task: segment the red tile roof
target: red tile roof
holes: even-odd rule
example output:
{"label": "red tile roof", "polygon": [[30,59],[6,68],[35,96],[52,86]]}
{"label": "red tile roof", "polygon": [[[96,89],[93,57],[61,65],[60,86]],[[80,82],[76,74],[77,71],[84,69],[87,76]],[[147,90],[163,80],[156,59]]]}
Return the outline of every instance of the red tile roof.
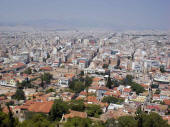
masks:
{"label": "red tile roof", "polygon": [[96,97],[94,96],[88,96],[87,99],[88,102],[97,103],[98,103],[98,101]]}
{"label": "red tile roof", "polygon": [[15,69],[20,68],[25,66],[25,64],[23,63],[17,63],[13,65],[12,68]]}
{"label": "red tile roof", "polygon": [[150,109],[155,109],[159,110],[160,109],[158,105],[147,105],[147,107],[145,108]]}
{"label": "red tile roof", "polygon": [[50,67],[41,67],[40,70],[48,71],[52,71],[52,68]]}
{"label": "red tile roof", "polygon": [[131,91],[131,89],[129,88],[125,88],[124,87],[123,92],[127,92],[130,93]]}
{"label": "red tile roof", "polygon": [[79,63],[86,63],[86,61],[84,60],[80,60]]}
{"label": "red tile roof", "polygon": [[29,102],[25,102],[27,103],[25,104],[20,107],[21,109],[25,109],[32,112],[36,112],[49,113],[53,104],[53,101],[40,102],[28,101]]}
{"label": "red tile roof", "polygon": [[170,99],[166,99],[164,100],[163,100],[166,105],[170,105]]}
{"label": "red tile roof", "polygon": [[97,82],[101,80],[102,79],[98,77],[94,77],[96,78],[93,78],[93,82]]}
{"label": "red tile roof", "polygon": [[87,92],[83,91],[81,91],[79,95],[83,95],[86,96],[87,94]]}
{"label": "red tile roof", "polygon": [[87,113],[85,112],[81,112],[70,110],[70,113],[65,115],[64,114],[64,118],[69,118],[78,117],[83,118],[87,118]]}
{"label": "red tile roof", "polygon": [[98,90],[104,90],[108,91],[110,90],[106,87],[102,86],[98,88],[100,89]]}

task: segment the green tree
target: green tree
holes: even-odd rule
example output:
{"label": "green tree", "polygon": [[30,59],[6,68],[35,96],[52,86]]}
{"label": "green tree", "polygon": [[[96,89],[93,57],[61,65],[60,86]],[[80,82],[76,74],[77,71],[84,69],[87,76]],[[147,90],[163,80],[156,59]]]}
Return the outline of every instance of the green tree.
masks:
{"label": "green tree", "polygon": [[110,77],[109,75],[107,82],[106,87],[110,89],[112,88],[112,82]]}
{"label": "green tree", "polygon": [[165,72],[165,68],[162,64],[160,67],[161,74],[162,73],[164,73]]}
{"label": "green tree", "polygon": [[106,69],[107,69],[109,65],[107,64],[103,64],[103,68]]}
{"label": "green tree", "polygon": [[6,102],[6,105],[10,105],[8,106],[14,105],[14,101],[10,100],[12,101]]}
{"label": "green tree", "polygon": [[118,125],[115,119],[113,118],[109,119],[105,122],[105,127],[118,127]]}
{"label": "green tree", "polygon": [[49,73],[44,73],[43,77],[45,82],[47,83],[45,84],[50,84],[51,80],[53,77],[54,76]]}
{"label": "green tree", "polygon": [[85,106],[83,100],[72,100],[70,103],[70,108],[73,110],[83,112],[85,110]]}
{"label": "green tree", "polygon": [[56,123],[54,122],[49,121],[45,115],[41,114],[35,114],[31,119],[27,120],[26,120],[19,125],[19,127],[55,127],[56,125]]}
{"label": "green tree", "polygon": [[84,76],[84,71],[81,71],[80,74],[81,77]]}
{"label": "green tree", "polygon": [[145,113],[141,110],[141,106],[139,106],[136,111],[135,114],[136,114],[135,118],[138,122],[138,127],[142,127],[143,125],[143,120],[142,115]]}
{"label": "green tree", "polygon": [[115,66],[119,67],[120,65],[120,58],[118,58],[117,63],[117,65]]}
{"label": "green tree", "polygon": [[22,88],[17,88],[16,92],[15,93],[12,97],[13,99],[20,100],[25,100],[25,94]]}
{"label": "green tree", "polygon": [[92,125],[93,123],[92,127],[105,127],[105,123],[102,122],[104,121],[93,121]]}
{"label": "green tree", "polygon": [[89,87],[92,83],[92,78],[87,75],[84,80],[85,80],[85,87]]}
{"label": "green tree", "polygon": [[0,112],[2,112],[2,108],[0,103]]}
{"label": "green tree", "polygon": [[8,112],[9,122],[9,126],[11,127],[15,127],[18,123],[14,117],[13,118],[13,114],[9,106],[10,105],[7,105],[9,113]]}
{"label": "green tree", "polygon": [[115,79],[111,82],[113,82],[113,86],[116,87],[118,87],[120,84],[121,83],[117,80]]}
{"label": "green tree", "polygon": [[46,91],[47,94],[53,92],[54,92],[56,91],[52,88],[51,88],[47,90]]}
{"label": "green tree", "polygon": [[64,127],[93,127],[91,126],[92,122],[89,118],[84,118],[74,117],[76,118],[72,118],[68,119],[68,120],[64,125]]}
{"label": "green tree", "polygon": [[125,100],[121,99],[111,96],[106,96],[108,97],[104,97],[102,100],[102,102],[107,103],[121,103]]}
{"label": "green tree", "polygon": [[47,55],[47,59],[50,58],[50,54],[48,52]]}
{"label": "green tree", "polygon": [[161,90],[160,92],[160,89],[156,89],[155,94],[160,94]]}
{"label": "green tree", "polygon": [[121,127],[137,127],[137,120],[133,119],[135,118],[131,116],[121,116],[123,117],[119,117],[118,120],[118,126]]}
{"label": "green tree", "polygon": [[23,87],[26,88],[33,88],[33,84],[32,86],[31,81],[30,81],[26,80],[28,81],[23,81],[23,82],[19,84],[23,89]]}
{"label": "green tree", "polygon": [[69,83],[69,88],[75,92],[78,93],[84,90],[85,88],[85,86],[83,82],[78,80],[74,80]]}
{"label": "green tree", "polygon": [[163,120],[161,116],[159,114],[152,112],[148,115],[149,114],[142,114],[142,123],[143,127],[169,127],[168,123],[166,122],[168,121]]}
{"label": "green tree", "polygon": [[41,80],[41,86],[44,87],[45,87],[45,84],[50,84],[51,82],[52,77],[53,79],[53,75],[49,73],[45,73],[40,76]]}
{"label": "green tree", "polygon": [[131,89],[137,93],[135,94],[143,93],[145,91],[144,87],[143,87],[137,83],[133,82],[131,85]]}
{"label": "green tree", "polygon": [[151,88],[158,88],[160,86],[157,84],[153,84],[152,83]]}
{"label": "green tree", "polygon": [[102,110],[100,106],[99,105],[89,104],[88,106],[87,104],[86,111],[88,116],[93,117],[97,117],[97,118],[102,114]]}
{"label": "green tree", "polygon": [[29,67],[23,72],[26,74],[31,74],[32,73],[32,69]]}
{"label": "green tree", "polygon": [[124,86],[128,85],[132,87],[130,88],[138,94],[141,93],[145,91],[144,87],[143,87],[137,83],[135,82],[133,82],[133,76],[129,75],[127,75],[126,78],[123,79],[121,84],[126,85]]}
{"label": "green tree", "polygon": [[125,85],[131,85],[133,81],[133,76],[129,75],[125,75],[127,76],[122,80],[122,84]]}
{"label": "green tree", "polygon": [[59,99],[57,100],[55,100],[53,105],[49,113],[49,116],[50,120],[55,121],[56,120],[60,120],[61,119],[63,114],[65,114],[69,112],[68,109],[69,111],[69,107],[67,103]]}
{"label": "green tree", "polygon": [[10,127],[10,123],[9,125],[10,121],[8,115],[2,112],[0,112],[0,127]]}

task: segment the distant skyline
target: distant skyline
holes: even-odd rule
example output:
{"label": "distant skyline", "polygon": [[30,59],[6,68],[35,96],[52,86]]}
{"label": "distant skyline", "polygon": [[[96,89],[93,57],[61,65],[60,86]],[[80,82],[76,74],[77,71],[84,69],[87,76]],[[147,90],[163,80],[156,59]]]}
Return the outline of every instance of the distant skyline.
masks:
{"label": "distant skyline", "polygon": [[0,0],[0,25],[7,25],[11,24],[16,25],[14,24],[21,25],[30,25],[44,27],[42,26],[49,27],[65,27],[80,28],[85,27],[99,28],[122,29],[161,29],[166,30],[170,29],[170,0]]}

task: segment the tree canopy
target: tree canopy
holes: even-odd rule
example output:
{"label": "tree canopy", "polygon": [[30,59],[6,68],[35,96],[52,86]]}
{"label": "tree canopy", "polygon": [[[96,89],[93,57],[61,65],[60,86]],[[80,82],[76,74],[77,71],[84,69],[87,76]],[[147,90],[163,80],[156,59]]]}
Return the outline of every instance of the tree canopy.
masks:
{"label": "tree canopy", "polygon": [[55,100],[53,105],[49,113],[49,116],[50,120],[54,121],[57,120],[59,121],[62,117],[62,115],[68,113],[69,111],[69,105],[65,102],[59,99],[57,100]]}
{"label": "tree canopy", "polygon": [[141,93],[145,91],[144,87],[137,83],[133,81],[133,77],[134,76],[128,75],[123,79],[121,84],[126,85],[124,86],[128,85],[132,87],[130,88],[138,94]]}
{"label": "tree canopy", "polygon": [[100,106],[98,105],[90,104],[86,106],[86,111],[88,116],[93,117],[98,117],[102,114],[102,110]]}
{"label": "tree canopy", "polygon": [[87,76],[84,78],[81,77],[80,79],[76,79],[70,82],[69,84],[69,88],[74,91],[74,92],[79,93],[84,90],[84,89],[89,87],[90,86],[92,82],[92,78],[88,76]]}
{"label": "tree canopy", "polygon": [[105,69],[107,69],[109,65],[107,64],[103,64],[102,68],[103,67]]}
{"label": "tree canopy", "polygon": [[83,82],[78,80],[74,80],[69,83],[69,88],[75,92],[78,93],[84,90],[85,88],[85,86]]}
{"label": "tree canopy", "polygon": [[137,120],[139,121],[138,124],[141,125],[141,127],[169,127],[168,123],[166,122],[168,121],[163,120],[161,116],[159,114],[152,112],[149,114],[142,113],[139,118],[141,118]]}
{"label": "tree canopy", "polygon": [[93,127],[91,125],[92,121],[90,119],[86,118],[82,119],[84,118],[74,117],[76,118],[72,118],[68,119],[68,120],[64,125],[64,127]]}
{"label": "tree canopy", "polygon": [[50,84],[51,82],[52,77],[53,79],[53,75],[49,73],[45,73],[40,76],[41,80],[41,86],[44,87],[45,87],[45,84]]}
{"label": "tree canopy", "polygon": [[113,118],[109,119],[105,122],[105,127],[118,127],[118,126],[115,119]]}
{"label": "tree canopy", "polygon": [[111,103],[118,103],[119,104],[123,102],[125,100],[111,96],[106,96],[108,97],[104,97],[102,100],[102,102]]}
{"label": "tree canopy", "polygon": [[162,73],[164,73],[165,72],[165,68],[162,64],[160,67],[161,74]]}
{"label": "tree canopy", "polygon": [[18,119],[14,118],[13,115],[12,111],[10,109],[9,105],[7,105],[9,113],[7,114],[6,114],[1,111],[0,112],[0,127],[16,127],[19,123]]}
{"label": "tree canopy", "polygon": [[133,82],[131,85],[132,90],[136,92],[136,94],[143,93],[145,91],[144,87],[143,87],[137,83]]}
{"label": "tree canopy", "polygon": [[24,69],[24,73],[27,74],[31,74],[32,72],[32,70],[29,66],[25,71]]}
{"label": "tree canopy", "polygon": [[70,108],[73,110],[83,112],[85,110],[85,106],[83,100],[72,100],[70,103]]}
{"label": "tree canopy", "polygon": [[137,127],[137,120],[135,120],[135,118],[131,116],[121,116],[123,117],[119,117],[118,120],[118,127]]}
{"label": "tree canopy", "polygon": [[17,88],[16,92],[15,93],[12,97],[13,99],[20,100],[25,100],[25,94],[22,88]]}
{"label": "tree canopy", "polygon": [[55,92],[55,89],[51,88],[49,89],[47,89],[46,91],[47,95],[48,93]]}
{"label": "tree canopy", "polygon": [[[152,112],[149,114],[145,113],[140,110],[138,110],[136,114],[136,116],[122,116],[117,119],[112,118],[107,120],[106,121],[106,122],[92,120],[88,118],[80,118],[78,117],[70,118],[64,123],[60,123],[64,127],[169,127],[167,121],[163,120],[161,116],[159,114]],[[7,114],[4,113],[0,111],[0,127],[59,127],[59,123],[60,122],[54,120],[50,121],[49,117],[47,115],[39,113],[33,113],[32,117],[29,117],[31,118],[24,120],[21,124],[15,117],[14,119],[13,115],[8,106],[9,113]],[[62,100],[56,100],[59,101],[60,103],[64,103],[60,101]],[[91,105],[94,109],[97,109],[95,105],[95,108]],[[95,112],[95,110],[92,111]],[[56,115],[57,117],[59,116],[57,115]]]}
{"label": "tree canopy", "polygon": [[112,82],[110,77],[109,75],[107,82],[106,87],[110,89],[112,88]]}
{"label": "tree canopy", "polygon": [[47,117],[48,116],[46,116],[42,114],[35,114],[31,119],[27,120],[26,120],[22,123],[20,123],[19,127],[56,127],[56,125],[57,123],[49,121]]}

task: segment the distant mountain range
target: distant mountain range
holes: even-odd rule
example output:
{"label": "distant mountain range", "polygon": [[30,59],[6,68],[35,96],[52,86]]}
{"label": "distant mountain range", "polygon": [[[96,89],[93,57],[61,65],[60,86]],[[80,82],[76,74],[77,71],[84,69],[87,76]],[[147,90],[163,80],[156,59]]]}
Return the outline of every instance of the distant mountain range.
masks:
{"label": "distant mountain range", "polygon": [[95,21],[94,20],[90,21],[85,19],[83,20],[84,19],[79,20],[75,19],[66,19],[68,20],[61,19],[55,20],[57,19],[43,19],[39,20],[36,20],[20,22],[0,22],[0,30],[3,30],[1,29],[6,27],[10,28],[19,27],[31,28],[29,27],[36,29],[53,29],[51,30],[60,29],[93,29],[97,29],[114,30],[141,30],[152,29],[152,27],[145,27],[141,25],[136,25],[130,26],[127,24],[115,24],[111,22]]}
{"label": "distant mountain range", "polygon": [[0,22],[0,26],[12,26],[10,27],[17,26],[28,26],[42,28],[51,28],[55,27],[60,28],[82,28],[86,27],[101,28],[108,28],[108,25],[104,23],[100,22],[91,21],[89,22],[90,21],[78,20],[59,20],[47,19],[44,19],[40,20],[29,21],[21,22]]}

